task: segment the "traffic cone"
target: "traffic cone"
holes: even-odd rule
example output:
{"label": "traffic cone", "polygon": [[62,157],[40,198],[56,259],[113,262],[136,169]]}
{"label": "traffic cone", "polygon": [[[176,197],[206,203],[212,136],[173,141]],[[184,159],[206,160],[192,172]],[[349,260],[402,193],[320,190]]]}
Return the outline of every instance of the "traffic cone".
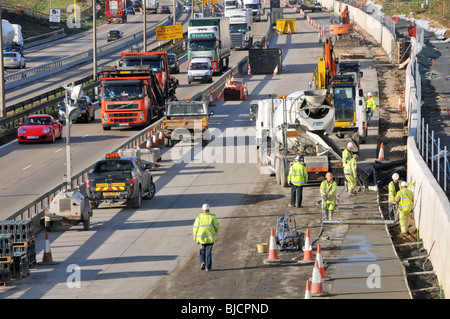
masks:
{"label": "traffic cone", "polygon": [[309,229],[307,229],[306,232],[305,245],[303,249],[304,253],[303,260],[301,261],[298,262],[300,263],[310,263],[314,262],[314,257],[312,248],[310,242],[310,236]]}
{"label": "traffic cone", "polygon": [[384,145],[385,144],[381,143],[379,154],[378,160],[380,161],[384,161],[385,160],[384,155]]}
{"label": "traffic cone", "polygon": [[151,134],[149,131],[148,138],[146,144],[146,148],[148,149],[152,148],[152,139]]}
{"label": "traffic cone", "polygon": [[213,98],[211,94],[209,96],[209,106],[215,106]]}
{"label": "traffic cone", "polygon": [[399,95],[398,104],[398,110],[402,111],[401,110],[403,109],[401,101],[401,95]]}
{"label": "traffic cone", "polygon": [[316,259],[315,263],[312,276],[311,295],[314,297],[320,297],[328,295],[325,291],[324,293],[322,281],[319,268],[318,267],[318,263]]}
{"label": "traffic cone", "polygon": [[269,244],[269,254],[268,259],[265,259],[264,262],[265,264],[276,263],[280,263],[281,261],[278,256],[278,251],[276,245],[276,241],[273,228],[271,228],[271,232]]}
{"label": "traffic cone", "polygon": [[161,146],[165,145],[164,144],[164,134],[162,128],[159,132],[158,141]]}
{"label": "traffic cone", "polygon": [[52,254],[51,252],[49,238],[48,233],[46,230],[45,243],[45,247],[42,262],[37,264],[42,265],[55,265],[59,263],[53,261]]}
{"label": "traffic cone", "polygon": [[308,280],[307,279],[306,283],[305,298],[303,299],[311,299],[311,292],[310,281]]}
{"label": "traffic cone", "polygon": [[250,63],[248,63],[248,75],[252,75],[251,70]]}
{"label": "traffic cone", "polygon": [[277,75],[278,73],[278,64],[274,70],[273,75]]}
{"label": "traffic cone", "polygon": [[320,273],[322,281],[327,280],[329,280],[328,279],[325,274],[324,269],[323,261],[322,256],[320,244],[318,244],[317,248],[317,252],[316,259],[318,263]]}
{"label": "traffic cone", "polygon": [[152,137],[152,142],[155,147],[158,147],[159,144],[158,141],[156,134],[156,133],[154,130]]}
{"label": "traffic cone", "polygon": [[140,150],[140,144],[138,141],[137,144],[136,149],[139,150]]}

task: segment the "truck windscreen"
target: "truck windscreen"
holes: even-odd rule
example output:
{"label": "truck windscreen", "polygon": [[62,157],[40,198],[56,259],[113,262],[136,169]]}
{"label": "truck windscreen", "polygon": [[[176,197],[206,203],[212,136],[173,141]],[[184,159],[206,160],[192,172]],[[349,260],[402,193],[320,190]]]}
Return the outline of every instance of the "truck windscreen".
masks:
{"label": "truck windscreen", "polygon": [[143,83],[130,84],[118,83],[112,83],[115,81],[111,81],[111,83],[105,82],[102,85],[102,99],[111,101],[118,100],[129,100],[142,99],[144,95]]}
{"label": "truck windscreen", "polygon": [[336,121],[352,121],[354,118],[354,101],[353,92],[352,88],[348,87],[338,87],[333,89],[334,98],[334,102]]}
{"label": "truck windscreen", "polygon": [[152,71],[156,73],[160,73],[162,69],[161,66],[161,60],[160,58],[156,59],[150,59],[134,58],[130,57],[132,58],[124,58],[123,62],[123,66],[126,67],[130,67],[144,65],[148,65],[151,67]]}
{"label": "truck windscreen", "polygon": [[230,24],[230,32],[236,32],[243,33],[247,32],[247,25],[245,24]]}
{"label": "truck windscreen", "polygon": [[200,51],[211,50],[215,50],[217,46],[216,43],[217,42],[213,39],[207,40],[203,40],[196,38],[194,39],[190,39],[189,42],[189,50],[194,51]]}

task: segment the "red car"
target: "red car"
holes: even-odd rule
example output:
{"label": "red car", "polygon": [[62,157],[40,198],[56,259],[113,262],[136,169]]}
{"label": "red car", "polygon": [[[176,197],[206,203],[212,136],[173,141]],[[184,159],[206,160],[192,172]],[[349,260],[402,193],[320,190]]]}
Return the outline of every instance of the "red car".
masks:
{"label": "red car", "polygon": [[17,132],[19,144],[26,142],[37,142],[48,141],[54,143],[56,139],[62,138],[62,124],[57,121],[50,115],[42,114],[44,115],[34,115],[30,116],[26,119],[24,123],[19,123],[19,127]]}

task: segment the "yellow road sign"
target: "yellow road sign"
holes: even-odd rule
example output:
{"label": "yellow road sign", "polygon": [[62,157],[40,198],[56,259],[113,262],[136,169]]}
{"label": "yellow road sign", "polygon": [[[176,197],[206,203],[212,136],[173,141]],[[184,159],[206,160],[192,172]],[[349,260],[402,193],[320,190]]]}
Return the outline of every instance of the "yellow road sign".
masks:
{"label": "yellow road sign", "polygon": [[174,39],[183,38],[182,24],[175,24],[177,25],[164,26],[156,27],[156,37],[157,41],[170,40]]}

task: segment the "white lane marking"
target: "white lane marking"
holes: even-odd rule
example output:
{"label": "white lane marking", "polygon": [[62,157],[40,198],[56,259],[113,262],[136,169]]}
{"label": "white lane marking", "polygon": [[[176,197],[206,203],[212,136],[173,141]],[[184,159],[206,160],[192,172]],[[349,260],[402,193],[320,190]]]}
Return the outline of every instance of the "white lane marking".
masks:
{"label": "white lane marking", "polygon": [[63,150],[63,148],[59,148],[58,150],[54,151],[54,153],[57,153]]}
{"label": "white lane marking", "polygon": [[90,134],[85,134],[85,135],[80,138],[84,138],[88,136]]}
{"label": "white lane marking", "polygon": [[26,170],[32,166],[31,164],[27,166],[22,169],[23,171]]}

